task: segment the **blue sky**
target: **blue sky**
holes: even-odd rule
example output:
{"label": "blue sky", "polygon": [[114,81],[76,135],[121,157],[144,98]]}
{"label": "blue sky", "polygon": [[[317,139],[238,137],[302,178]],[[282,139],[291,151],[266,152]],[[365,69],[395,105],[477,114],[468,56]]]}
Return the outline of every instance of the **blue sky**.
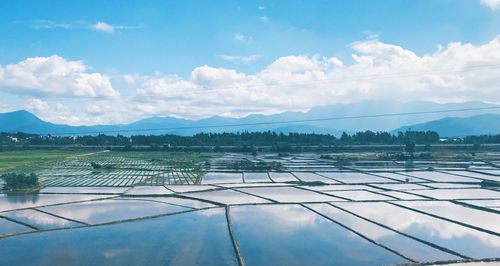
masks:
{"label": "blue sky", "polygon": [[[97,71],[111,71],[147,73],[157,71],[187,75],[194,67],[205,64],[213,66],[230,67],[240,70],[255,72],[279,57],[294,54],[320,54],[348,59],[350,55],[349,44],[375,34],[385,42],[403,46],[420,54],[432,52],[438,44],[444,44],[454,41],[480,43],[490,40],[500,32],[499,14],[473,0],[399,1],[189,1],[52,1],[7,1],[0,2],[1,46],[0,64],[15,63],[28,57],[57,55],[74,60],[83,60]],[[99,21],[131,28],[118,30],[112,34],[89,30],[85,28]],[[216,55],[261,55],[251,64],[236,64],[222,60]],[[46,29],[37,28],[43,21],[69,25],[70,29],[58,27]],[[234,38],[239,33],[246,37],[239,41]]]}
{"label": "blue sky", "polygon": [[[194,69],[204,66],[227,70],[211,75],[224,75],[225,80],[235,80],[230,70],[251,79],[280,59],[290,56],[304,56],[323,66],[326,61],[313,57],[337,58],[345,66],[358,64],[352,55],[366,52],[352,48],[363,42],[378,42],[403,48],[420,57],[434,53],[454,42],[480,47],[494,40],[500,33],[500,5],[497,0],[369,1],[300,1],[296,0],[278,1],[104,1],[44,1],[4,0],[0,3],[0,66],[15,65],[29,58],[58,56],[63,59],[62,63],[80,61],[85,67],[84,73],[96,73],[108,77],[113,89],[123,96],[137,93],[161,73],[169,84],[182,80],[199,86],[200,78],[193,81]],[[0,94],[4,99],[0,104],[0,111],[21,108],[38,100],[50,105],[64,105],[67,100],[58,102],[59,97],[77,99],[81,93],[48,93],[49,89],[40,91],[27,85],[0,81]],[[315,105],[330,102],[312,101],[307,103],[264,103],[253,112],[266,113],[293,110],[290,106],[298,106],[297,110],[306,110]],[[146,111],[140,115],[169,115],[191,117],[218,114],[236,116],[245,114],[219,109],[213,105],[199,115],[182,112],[176,113],[168,110]],[[89,103],[83,100],[73,106],[81,106],[78,110],[69,110],[66,118],[45,114],[45,117],[59,122],[71,116],[82,116]],[[81,120],[73,123],[97,123],[115,119],[110,117],[99,121]],[[136,77],[134,82],[125,82],[122,76]],[[126,103],[141,105],[147,100],[136,100]],[[381,55],[369,48],[370,55]],[[252,91],[245,95],[250,96],[261,91]],[[99,98],[99,93],[89,93],[93,97]],[[134,86],[138,78],[143,82]],[[187,108],[185,101],[179,108]],[[457,100],[470,100],[464,96]],[[201,100],[193,99],[190,104]],[[475,61],[482,62],[482,56]],[[163,87],[155,90],[168,90]]]}

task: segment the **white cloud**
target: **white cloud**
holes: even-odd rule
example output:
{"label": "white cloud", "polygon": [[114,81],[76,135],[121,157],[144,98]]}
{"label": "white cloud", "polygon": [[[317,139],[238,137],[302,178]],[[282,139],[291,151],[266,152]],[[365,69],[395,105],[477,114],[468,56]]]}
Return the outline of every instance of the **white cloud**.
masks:
{"label": "white cloud", "polygon": [[[43,120],[59,124],[80,125],[115,124],[130,122],[142,118],[146,115],[139,107],[138,102],[132,102],[126,98],[118,98],[114,99],[108,98],[88,99],[66,100],[52,100],[50,99],[44,100],[37,98],[30,98],[23,101],[22,108],[35,114]],[[9,110],[15,110],[11,108]]]}
{"label": "white cloud", "polygon": [[258,6],[258,10],[265,10],[266,8],[267,7],[260,5],[262,6]]}
{"label": "white cloud", "polygon": [[234,37],[234,40],[242,42],[247,40],[247,38],[244,34],[240,33],[236,33]]}
{"label": "white cloud", "polygon": [[266,23],[270,20],[269,19],[267,16],[260,16],[259,19],[261,22]]}
{"label": "white cloud", "polygon": [[500,9],[500,0],[480,0],[481,5],[485,6],[493,10],[495,10]]}
{"label": "white cloud", "polygon": [[73,29],[82,29],[98,31],[109,33],[113,33],[122,30],[138,29],[142,27],[138,26],[132,26],[118,25],[110,24],[105,22],[99,21],[95,23],[91,23],[84,21],[59,22],[50,20],[36,20],[32,21],[29,21],[29,25],[31,29],[39,30],[60,29],[70,30]]}
{"label": "white cloud", "polygon": [[123,80],[124,80],[126,84],[131,85],[135,84],[136,82],[140,77],[140,75],[136,74],[127,74],[123,76]]}
{"label": "white cloud", "polygon": [[374,32],[370,30],[366,30],[362,32],[362,33],[368,41],[369,40],[375,40],[379,39],[380,36],[379,33]]}
{"label": "white cloud", "polygon": [[35,114],[44,120],[53,122],[57,123],[72,124],[80,124],[82,119],[77,115],[71,111],[68,107],[61,103],[50,105],[45,101],[36,98],[28,99],[25,105],[25,109]]}
{"label": "white cloud", "polygon": [[262,55],[258,54],[246,55],[248,56],[230,55],[221,54],[219,55],[215,55],[225,61],[236,63],[243,63],[247,64],[252,62],[262,57]]}
{"label": "white cloud", "polygon": [[99,21],[91,26],[91,28],[97,31],[101,31],[109,33],[113,33],[115,30],[115,26],[112,25],[105,22],[101,22]]}
{"label": "white cloud", "polygon": [[[253,112],[266,113],[306,110],[318,105],[347,102],[390,99],[405,101],[418,100],[426,100],[443,102],[475,100],[500,103],[498,68],[483,69],[474,71],[464,71],[479,65],[497,64],[500,60],[500,38],[496,38],[490,42],[476,46],[471,44],[453,43],[430,54],[418,55],[412,51],[396,45],[387,44],[377,40],[367,40],[351,44],[354,64],[347,64],[334,57],[297,55],[279,58],[256,74],[241,73],[233,69],[217,68],[206,66],[194,68],[189,79],[155,76],[145,76],[141,78],[139,90],[141,97],[150,96],[143,104],[150,107],[149,112],[157,111],[186,117],[195,117],[219,114],[231,116],[242,116]],[[162,106],[168,102],[169,108],[160,108],[154,106]]]}
{"label": "white cloud", "polygon": [[74,26],[70,23],[57,22],[49,20],[34,20],[36,21],[32,21],[30,27],[33,29],[59,29],[57,28],[64,29],[69,29],[73,27]]}
{"label": "white cloud", "polygon": [[[229,68],[218,68],[205,65],[194,68],[188,77],[158,73],[147,75],[132,74],[123,76],[124,84],[133,91],[133,95],[110,98],[80,99],[78,104],[66,104],[66,112],[61,106],[58,110],[55,102],[48,107],[39,102],[32,102],[30,108],[57,122],[71,121],[75,124],[122,123],[154,115],[168,115],[187,118],[198,118],[216,115],[239,117],[254,113],[269,114],[287,111],[304,111],[318,105],[389,99],[402,101],[425,100],[444,102],[471,101],[484,101],[500,103],[499,86],[500,36],[489,42],[481,45],[454,42],[443,46],[428,54],[420,55],[404,47],[375,40],[368,40],[352,43],[352,63],[343,62],[340,58],[317,55],[292,55],[279,58],[256,73],[248,74]],[[98,73],[87,73],[86,66],[79,61],[67,61],[59,57],[28,59],[17,64],[0,67],[0,88],[15,93],[63,94],[67,95],[110,96],[117,95],[106,76]]]}
{"label": "white cloud", "polygon": [[39,57],[29,58],[16,64],[12,64],[4,66],[0,66],[0,90],[7,91],[11,93],[18,94],[47,95],[75,96],[96,97],[115,97],[119,95],[117,91],[113,89],[109,78],[105,75],[98,73],[87,73],[87,66],[80,61],[69,61],[57,55],[47,57]]}

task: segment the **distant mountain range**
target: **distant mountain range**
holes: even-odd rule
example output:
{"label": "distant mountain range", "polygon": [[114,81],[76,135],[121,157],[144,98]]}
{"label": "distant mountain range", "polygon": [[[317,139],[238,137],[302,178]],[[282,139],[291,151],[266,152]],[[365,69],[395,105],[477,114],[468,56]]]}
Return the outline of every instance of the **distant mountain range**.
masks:
{"label": "distant mountain range", "polygon": [[[498,122],[500,117],[500,109],[460,112],[433,113],[427,114],[376,117],[368,118],[360,118],[360,116],[443,110],[494,107],[500,107],[498,105],[476,102],[442,104],[430,102],[417,101],[406,103],[391,101],[369,101],[350,104],[339,104],[316,107],[307,112],[286,112],[274,115],[251,115],[241,118],[228,118],[216,116],[198,120],[191,120],[168,117],[153,117],[140,120],[129,124],[116,125],[75,126],[56,124],[44,121],[24,110],[0,114],[0,132],[20,132],[43,134],[71,134],[75,135],[94,134],[99,132],[118,131],[123,135],[142,134],[167,134],[190,135],[202,132],[266,131],[268,130],[286,133],[292,132],[309,133],[327,133],[338,135],[345,131],[350,133],[363,130],[382,131],[406,130],[410,128],[414,130],[435,130],[444,136],[459,136],[475,134],[500,134],[500,127]],[[340,117],[351,117],[347,119],[338,119],[315,121],[304,121],[296,123],[269,123],[277,121],[289,121],[330,118],[338,118]],[[213,127],[218,125],[228,125],[225,127]]]}
{"label": "distant mountain range", "polygon": [[438,132],[440,136],[449,137],[458,137],[474,135],[491,134],[500,134],[500,114],[485,114],[465,118],[449,117],[424,123],[421,123],[409,126],[401,127],[395,131],[402,131],[413,130],[415,131],[430,130]]}

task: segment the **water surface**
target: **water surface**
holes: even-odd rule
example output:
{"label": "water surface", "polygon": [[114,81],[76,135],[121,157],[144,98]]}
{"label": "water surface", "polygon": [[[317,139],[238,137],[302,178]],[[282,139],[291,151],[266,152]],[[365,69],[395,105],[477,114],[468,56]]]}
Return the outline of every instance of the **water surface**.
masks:
{"label": "water surface", "polygon": [[450,222],[424,214],[383,202],[336,202],[331,204],[371,220],[384,225],[395,230],[448,249],[468,257],[479,259],[484,258],[496,258],[500,252],[500,237]]}
{"label": "water surface", "polygon": [[111,225],[52,231],[24,235],[10,238],[0,239],[0,265],[33,265],[33,261],[38,265],[147,265],[238,265],[227,227],[224,209],[212,209],[203,211],[198,211],[177,215]]}
{"label": "water surface", "polygon": [[384,265],[408,262],[405,259],[381,247],[374,244],[344,228],[298,205],[251,205],[231,207],[230,212],[234,233],[245,261],[249,265]]}

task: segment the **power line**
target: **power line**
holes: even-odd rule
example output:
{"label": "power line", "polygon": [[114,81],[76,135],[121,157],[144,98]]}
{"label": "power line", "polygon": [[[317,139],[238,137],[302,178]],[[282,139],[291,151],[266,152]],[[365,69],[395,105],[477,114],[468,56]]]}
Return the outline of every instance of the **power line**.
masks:
{"label": "power line", "polygon": [[216,128],[231,127],[254,126],[263,125],[286,124],[308,122],[328,121],[370,118],[384,117],[403,116],[412,115],[433,114],[442,113],[463,112],[472,111],[489,110],[500,109],[500,106],[496,106],[492,107],[480,107],[474,108],[452,109],[440,110],[394,113],[377,114],[371,115],[348,116],[332,117],[311,119],[291,120],[260,122],[250,123],[228,124],[215,125],[195,126],[170,127],[139,129],[108,130],[100,131],[79,132],[57,133],[49,134],[52,135],[73,135],[94,134],[117,133],[133,132],[156,131],[181,130],[188,129],[199,129]]}

